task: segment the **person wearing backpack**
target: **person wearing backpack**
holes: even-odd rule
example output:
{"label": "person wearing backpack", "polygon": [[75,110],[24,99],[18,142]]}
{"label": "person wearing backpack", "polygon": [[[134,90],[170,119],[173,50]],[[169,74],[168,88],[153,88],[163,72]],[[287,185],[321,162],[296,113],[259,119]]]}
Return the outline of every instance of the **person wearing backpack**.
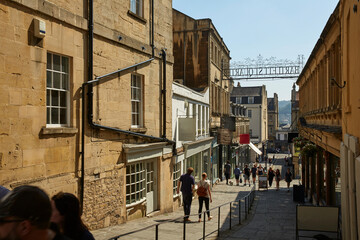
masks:
{"label": "person wearing backpack", "polygon": [[209,206],[209,202],[212,202],[212,198],[210,188],[210,183],[207,179],[206,181],[207,175],[204,171],[204,173],[202,173],[202,178],[198,183],[197,193],[199,202],[199,208],[198,212],[199,214],[199,218],[198,222],[201,222],[201,216],[203,204],[205,201],[205,207],[207,211],[208,218],[209,222],[212,218],[211,214],[210,216]]}
{"label": "person wearing backpack", "polygon": [[245,165],[244,172],[244,186],[246,186],[246,182],[247,180],[250,188],[250,168],[249,170],[248,165]]}

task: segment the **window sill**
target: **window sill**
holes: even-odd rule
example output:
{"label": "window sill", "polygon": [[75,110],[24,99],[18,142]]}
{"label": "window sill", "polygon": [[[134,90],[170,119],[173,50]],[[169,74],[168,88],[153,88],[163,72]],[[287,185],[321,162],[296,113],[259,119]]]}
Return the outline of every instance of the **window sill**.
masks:
{"label": "window sill", "polygon": [[147,128],[130,128],[129,131],[139,133],[146,133],[147,132]]}
{"label": "window sill", "polygon": [[41,130],[41,134],[44,135],[61,134],[74,134],[78,133],[78,129],[77,128],[65,127],[59,127],[55,128],[43,127]]}
{"label": "window sill", "polygon": [[136,14],[129,10],[128,11],[128,15],[129,15],[139,21],[145,24],[147,23],[146,19],[145,19],[142,17]]}
{"label": "window sill", "polygon": [[126,207],[127,209],[133,207],[137,205],[142,204],[146,201],[146,198],[142,198],[141,200],[134,202],[130,204],[126,204]]}

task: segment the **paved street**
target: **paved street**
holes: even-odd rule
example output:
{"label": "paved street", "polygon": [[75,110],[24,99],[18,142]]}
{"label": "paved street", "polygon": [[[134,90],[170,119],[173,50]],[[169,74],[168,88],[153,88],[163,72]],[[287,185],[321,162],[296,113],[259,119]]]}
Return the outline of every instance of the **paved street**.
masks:
{"label": "paved street", "polygon": [[[254,204],[247,219],[245,219],[245,202],[241,201],[241,218],[242,224],[239,226],[239,203],[232,203],[231,212],[232,229],[229,231],[230,217],[230,204],[221,207],[220,217],[219,219],[218,209],[211,211],[213,218],[210,222],[206,221],[206,239],[295,239],[295,224],[296,204],[292,200],[292,191],[287,192],[285,181],[281,180],[280,191],[275,191],[275,182],[270,190],[262,189],[260,191],[256,190],[256,195]],[[182,220],[183,212],[181,207],[175,212],[152,217],[139,219],[115,226],[97,230],[92,232],[97,240],[104,240],[158,223],[162,223],[159,226],[159,239],[183,239],[183,227],[184,225]],[[226,185],[225,181],[213,186],[213,202],[210,206],[210,209],[228,202],[237,200],[248,194],[253,186],[234,186]],[[195,199],[192,206],[192,214],[191,218],[192,222],[186,224],[186,239],[201,239],[203,235],[203,222],[197,222],[198,201]],[[121,237],[120,239],[154,239],[155,233],[155,227],[152,227],[147,230]],[[281,168],[283,164],[283,160],[276,160],[274,168]],[[218,222],[220,218],[220,238],[217,235]],[[298,184],[298,180],[295,180],[291,183]]]}

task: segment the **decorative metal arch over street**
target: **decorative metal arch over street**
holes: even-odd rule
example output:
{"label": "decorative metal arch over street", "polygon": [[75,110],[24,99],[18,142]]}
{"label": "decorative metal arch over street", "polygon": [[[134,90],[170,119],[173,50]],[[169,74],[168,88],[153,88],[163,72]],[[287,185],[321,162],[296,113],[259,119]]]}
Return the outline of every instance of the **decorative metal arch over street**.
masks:
{"label": "decorative metal arch over street", "polygon": [[299,55],[297,61],[283,60],[277,60],[276,58],[272,57],[268,59],[264,59],[260,54],[256,60],[248,58],[243,62],[233,62],[230,68],[226,69],[224,67],[223,72],[224,74],[223,79],[234,80],[240,80],[263,79],[281,79],[285,78],[287,79],[294,78],[298,78],[302,70],[304,58],[303,55]]}

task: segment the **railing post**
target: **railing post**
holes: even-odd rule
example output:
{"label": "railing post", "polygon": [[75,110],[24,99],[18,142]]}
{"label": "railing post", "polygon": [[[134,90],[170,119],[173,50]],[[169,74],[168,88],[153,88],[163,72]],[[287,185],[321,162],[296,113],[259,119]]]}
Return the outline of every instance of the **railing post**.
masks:
{"label": "railing post", "polygon": [[218,237],[220,237],[220,211],[221,205],[218,209]]}
{"label": "railing post", "polygon": [[231,212],[232,204],[230,201],[230,209],[229,213],[230,219],[230,228],[229,228],[231,231],[231,219],[232,221]]}
{"label": "railing post", "polygon": [[245,219],[247,219],[247,197],[245,197],[245,202],[244,206],[245,210]]}
{"label": "railing post", "polygon": [[206,216],[206,212],[204,212],[203,223],[203,240],[205,240],[205,226]]}
{"label": "railing post", "polygon": [[158,229],[159,225],[158,224],[154,227],[156,228],[155,231],[155,239],[158,240]]}
{"label": "railing post", "polygon": [[183,240],[186,240],[186,221],[184,217],[183,230]]}
{"label": "railing post", "polygon": [[239,224],[241,224],[241,198],[238,202],[239,208]]}

